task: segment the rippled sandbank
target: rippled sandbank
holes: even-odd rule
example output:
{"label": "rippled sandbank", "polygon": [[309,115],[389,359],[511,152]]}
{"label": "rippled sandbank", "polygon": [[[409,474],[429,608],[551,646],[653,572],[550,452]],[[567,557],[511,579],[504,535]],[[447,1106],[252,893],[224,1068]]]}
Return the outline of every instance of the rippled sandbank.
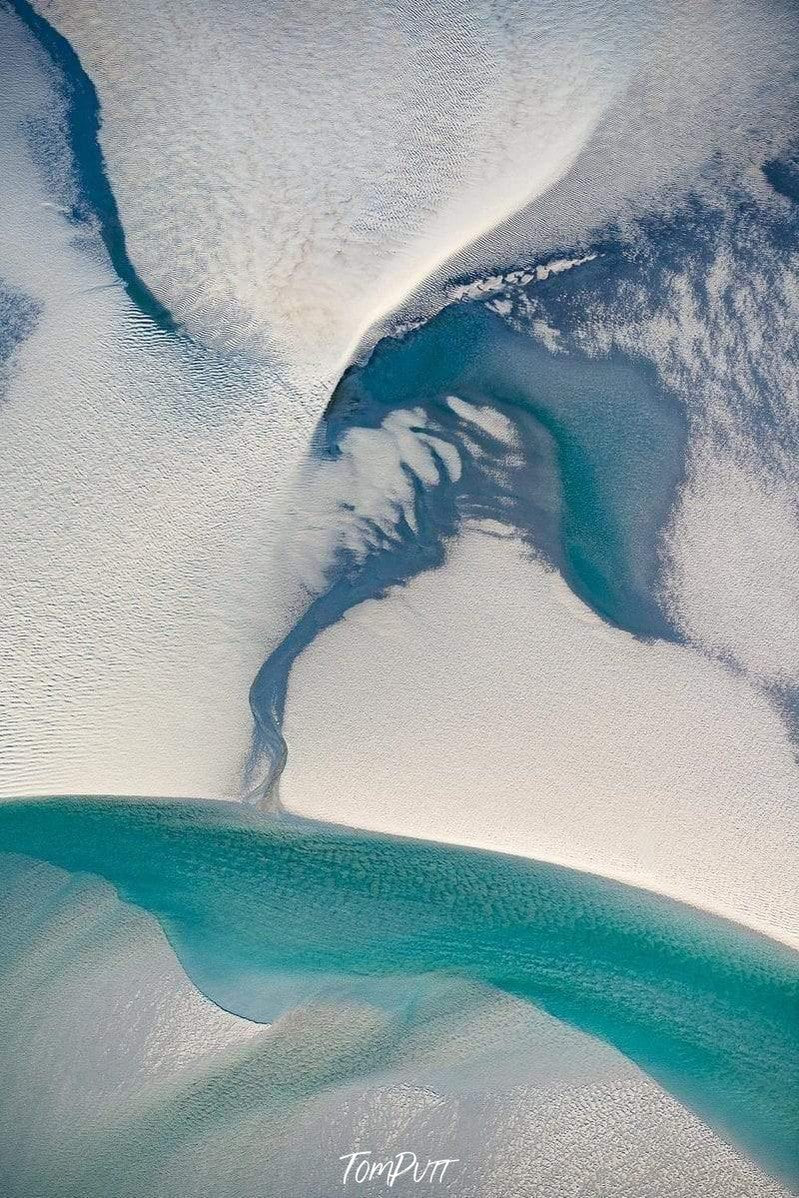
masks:
{"label": "rippled sandbank", "polygon": [[290,1001],[342,988],[396,1008],[397,1019],[412,1024],[419,980],[449,975],[483,982],[534,1003],[553,1015],[616,1046],[714,1127],[783,1179],[799,1178],[799,959],[795,953],[741,927],[671,901],[587,874],[528,860],[283,818],[271,819],[226,804],[120,799],[64,799],[7,803],[0,807],[0,848],[110,880],[122,897],[157,916],[192,980],[215,1003],[253,1020],[274,1019],[275,976],[292,978]]}

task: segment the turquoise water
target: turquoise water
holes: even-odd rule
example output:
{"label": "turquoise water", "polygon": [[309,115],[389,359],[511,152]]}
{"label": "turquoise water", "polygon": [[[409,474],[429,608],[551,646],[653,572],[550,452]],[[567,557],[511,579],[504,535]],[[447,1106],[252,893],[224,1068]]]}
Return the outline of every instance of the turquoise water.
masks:
{"label": "turquoise water", "polygon": [[[256,729],[247,786],[254,795],[267,793],[276,783],[287,757],[281,729],[289,673],[295,657],[353,606],[442,563],[447,541],[456,535],[464,518],[493,519],[515,530],[524,544],[558,570],[574,592],[604,619],[640,637],[680,639],[659,599],[662,570],[661,534],[670,517],[684,466],[687,424],[682,405],[659,383],[652,367],[617,353],[592,359],[575,348],[555,354],[532,336],[515,331],[483,304],[454,304],[402,338],[383,338],[367,361],[346,371],[328,407],[314,452],[334,459],[351,429],[379,426],[393,408],[419,410],[421,424],[455,448],[461,465],[460,476],[429,489],[417,484],[413,527],[402,521],[389,539],[375,530],[376,547],[364,559],[343,553],[329,569],[324,590],[312,599],[278,647],[266,658],[249,693]],[[450,395],[501,414],[517,439],[513,448],[456,416],[447,402]]]}
{"label": "turquoise water", "polygon": [[[510,412],[520,438],[524,459],[535,459],[542,428],[553,443],[553,459],[534,479],[522,478],[509,506],[499,507],[496,480],[464,478],[473,503],[478,494],[489,514],[515,524],[538,548],[546,551],[577,595],[604,618],[640,636],[676,636],[657,600],[659,576],[658,537],[670,514],[684,466],[688,422],[681,404],[661,385],[652,366],[619,353],[591,359],[571,345],[570,351],[554,353],[527,333],[518,333],[482,304],[452,305],[402,339],[385,338],[363,367],[353,367],[340,382],[325,416],[332,440],[351,423],[380,420],[388,407],[440,405],[448,394]],[[537,491],[552,487],[559,495],[559,528],[544,529],[536,507]],[[505,447],[494,455],[503,464],[509,456]],[[582,277],[592,277],[589,267],[581,267]],[[563,287],[556,278],[549,289]]]}
{"label": "turquoise water", "polygon": [[0,805],[0,848],[107,879],[122,896],[157,917],[194,984],[222,1007],[258,1021],[275,1018],[275,978],[293,978],[290,1002],[326,991],[364,995],[390,1006],[410,1027],[423,979],[460,978],[490,984],[616,1046],[718,1131],[783,1180],[799,1180],[799,957],[789,950],[727,922],[634,889],[555,866],[471,850],[391,838],[285,818],[270,820],[227,804],[73,798]]}

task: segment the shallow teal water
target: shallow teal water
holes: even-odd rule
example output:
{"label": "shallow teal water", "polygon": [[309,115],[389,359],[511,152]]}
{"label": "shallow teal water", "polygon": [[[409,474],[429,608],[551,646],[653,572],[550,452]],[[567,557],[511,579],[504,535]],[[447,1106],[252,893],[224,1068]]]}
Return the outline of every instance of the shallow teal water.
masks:
{"label": "shallow teal water", "polygon": [[[659,536],[667,521],[682,477],[687,437],[687,418],[680,404],[661,384],[651,366],[618,353],[592,359],[577,351],[554,353],[528,334],[514,331],[500,317],[481,305],[452,305],[402,339],[384,338],[365,365],[351,368],[339,383],[325,416],[332,440],[353,420],[378,422],[390,407],[441,403],[449,393],[478,404],[515,410],[522,421],[518,426],[526,458],[536,457],[536,445],[524,423],[534,421],[536,438],[545,430],[554,446],[553,480],[543,470],[532,488],[526,479],[512,509],[491,514],[514,523],[539,546],[542,532],[535,491],[553,486],[562,500],[562,522],[555,535],[559,544],[553,559],[574,591],[604,618],[640,636],[677,636],[658,602]],[[483,499],[496,502],[497,485],[482,481]]]}
{"label": "shallow teal water", "polygon": [[271,820],[226,804],[62,798],[0,805],[0,848],[101,877],[116,885],[122,897],[157,916],[194,983],[216,1003],[251,1019],[273,1019],[274,988],[266,983],[280,974],[306,980],[309,993],[329,986],[370,989],[371,1000],[410,1005],[423,977],[452,975],[491,984],[613,1044],[716,1129],[786,1181],[799,1176],[799,956],[745,929],[640,891],[566,869],[494,854],[373,835],[303,821]]}

